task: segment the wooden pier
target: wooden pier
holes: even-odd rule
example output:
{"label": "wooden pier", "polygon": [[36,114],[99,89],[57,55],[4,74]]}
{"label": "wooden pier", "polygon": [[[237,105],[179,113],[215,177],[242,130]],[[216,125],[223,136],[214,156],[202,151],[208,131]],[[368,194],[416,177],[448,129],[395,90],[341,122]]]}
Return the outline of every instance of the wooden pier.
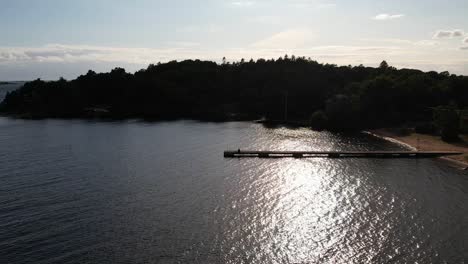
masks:
{"label": "wooden pier", "polygon": [[464,154],[460,152],[442,151],[261,151],[239,150],[228,150],[224,152],[224,158],[243,158],[247,157],[270,158],[285,158],[289,157],[296,158],[310,158],[314,157],[333,158],[435,158],[444,156],[459,155]]}

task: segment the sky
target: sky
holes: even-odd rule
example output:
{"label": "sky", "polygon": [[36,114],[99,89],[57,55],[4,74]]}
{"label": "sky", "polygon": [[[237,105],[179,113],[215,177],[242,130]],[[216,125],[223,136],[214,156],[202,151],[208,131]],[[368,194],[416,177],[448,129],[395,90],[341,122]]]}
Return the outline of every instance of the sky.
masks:
{"label": "sky", "polygon": [[0,80],[29,80],[38,78],[52,80],[61,77],[72,79],[92,69],[98,72],[104,72],[116,67],[124,67],[129,73],[147,67],[148,64],[173,60],[198,59],[220,62],[224,56],[229,61],[237,61],[241,59],[277,58],[286,54],[309,57],[320,62],[341,65],[357,65],[376,66],[383,60],[398,68],[415,68],[427,71],[448,71],[455,74],[468,75],[468,0],[441,1],[437,0],[269,0],[30,0],[0,0]]}

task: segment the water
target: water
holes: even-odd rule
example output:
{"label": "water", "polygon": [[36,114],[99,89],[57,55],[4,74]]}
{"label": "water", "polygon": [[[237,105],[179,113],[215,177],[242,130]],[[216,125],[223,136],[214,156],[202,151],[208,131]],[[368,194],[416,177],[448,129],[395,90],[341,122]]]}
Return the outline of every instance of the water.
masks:
{"label": "water", "polygon": [[147,123],[134,121],[120,122],[65,121],[55,120],[29,121],[0,118],[0,263],[464,263],[468,257],[468,179],[466,173],[435,160],[341,159],[223,159],[222,151],[239,148],[281,150],[400,150],[401,146],[365,135],[340,135],[303,129],[269,129],[252,123],[201,123],[189,121]]}

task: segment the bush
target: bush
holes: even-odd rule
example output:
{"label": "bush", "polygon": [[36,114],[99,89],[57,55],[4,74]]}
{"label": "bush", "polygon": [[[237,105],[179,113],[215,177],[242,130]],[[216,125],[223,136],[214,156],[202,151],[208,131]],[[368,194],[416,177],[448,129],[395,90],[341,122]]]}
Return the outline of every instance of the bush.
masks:
{"label": "bush", "polygon": [[328,121],[328,129],[344,131],[345,130],[354,130],[360,128],[359,119],[359,111],[358,107],[359,103],[357,97],[339,94],[327,100],[326,104],[325,111]]}
{"label": "bush", "polygon": [[434,121],[438,128],[440,132],[442,140],[449,142],[459,140],[458,134],[459,132],[460,117],[455,107],[450,105],[451,106],[440,106],[434,109]]}
{"label": "bush", "polygon": [[327,128],[328,118],[324,111],[320,110],[318,110],[311,115],[310,120],[310,124],[313,129],[316,129],[321,130]]}

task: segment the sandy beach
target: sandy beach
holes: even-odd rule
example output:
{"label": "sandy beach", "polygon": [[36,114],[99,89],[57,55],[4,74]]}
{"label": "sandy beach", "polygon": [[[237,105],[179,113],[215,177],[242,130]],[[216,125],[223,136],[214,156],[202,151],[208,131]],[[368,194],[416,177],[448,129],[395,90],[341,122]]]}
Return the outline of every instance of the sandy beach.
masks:
{"label": "sandy beach", "polygon": [[388,140],[397,142],[405,145],[414,150],[427,151],[452,151],[463,152],[463,155],[453,156],[441,158],[443,160],[449,161],[454,165],[463,169],[468,168],[468,137],[462,135],[459,142],[450,143],[442,141],[440,137],[432,135],[423,134],[415,133],[404,134],[398,133],[396,129],[385,128],[381,129],[369,130],[368,132],[376,136],[384,138]]}

